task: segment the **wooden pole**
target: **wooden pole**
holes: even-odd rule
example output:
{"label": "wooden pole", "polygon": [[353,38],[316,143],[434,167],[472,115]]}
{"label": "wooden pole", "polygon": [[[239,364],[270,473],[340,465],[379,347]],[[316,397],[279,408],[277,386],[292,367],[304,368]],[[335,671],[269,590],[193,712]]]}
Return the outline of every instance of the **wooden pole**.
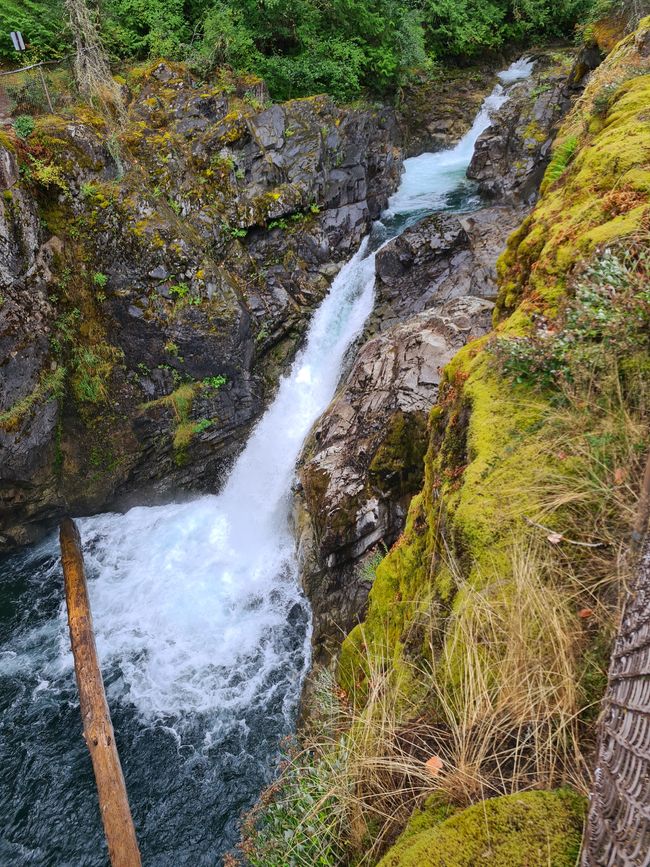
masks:
{"label": "wooden pole", "polygon": [[60,525],[60,538],[69,628],[79,694],[84,737],[91,755],[98,793],[99,805],[112,867],[141,867],[141,861],[122,770],[114,738],[114,734],[97,655],[79,532],[74,522],[67,517]]}
{"label": "wooden pole", "polygon": [[49,107],[50,113],[53,114],[54,110],[50,96],[49,90],[45,79],[43,71],[42,66],[39,66],[38,69],[40,75],[41,81]]}

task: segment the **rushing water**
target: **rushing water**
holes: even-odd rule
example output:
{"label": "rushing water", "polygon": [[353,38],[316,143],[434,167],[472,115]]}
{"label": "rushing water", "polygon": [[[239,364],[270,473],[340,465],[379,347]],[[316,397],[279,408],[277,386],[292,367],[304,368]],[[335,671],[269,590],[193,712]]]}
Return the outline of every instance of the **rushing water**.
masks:
{"label": "rushing water", "polygon": [[[309,609],[298,585],[294,548],[288,520],[290,491],[297,459],[308,430],[333,397],[345,352],[360,333],[373,305],[374,261],[376,247],[431,211],[472,207],[477,196],[464,177],[477,138],[489,123],[490,114],[506,100],[506,85],[529,74],[532,65],[522,60],[508,70],[479,113],[471,130],[453,150],[407,159],[402,184],[370,238],[341,271],[312,320],[305,345],[281,384],[275,401],[255,429],[221,493],[181,504],[135,508],[124,514],[106,514],[80,520],[99,655],[145,865],[214,865],[236,839],[238,818],[272,776],[281,738],[292,731],[302,679],[309,663]],[[4,561],[0,589],[0,865],[104,865],[106,858],[91,768],[83,741],[66,624],[56,537]]]}

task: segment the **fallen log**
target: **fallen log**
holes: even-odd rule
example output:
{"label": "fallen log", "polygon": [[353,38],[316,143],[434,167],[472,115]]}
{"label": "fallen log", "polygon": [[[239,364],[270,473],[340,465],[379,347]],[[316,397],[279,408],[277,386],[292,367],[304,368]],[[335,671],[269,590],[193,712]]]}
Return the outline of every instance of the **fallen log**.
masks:
{"label": "fallen log", "polygon": [[60,538],[69,628],[79,695],[84,737],[90,753],[96,781],[100,811],[111,863],[115,867],[140,867],[141,861],[127,794],[97,655],[79,532],[73,520],[67,518],[61,523]]}

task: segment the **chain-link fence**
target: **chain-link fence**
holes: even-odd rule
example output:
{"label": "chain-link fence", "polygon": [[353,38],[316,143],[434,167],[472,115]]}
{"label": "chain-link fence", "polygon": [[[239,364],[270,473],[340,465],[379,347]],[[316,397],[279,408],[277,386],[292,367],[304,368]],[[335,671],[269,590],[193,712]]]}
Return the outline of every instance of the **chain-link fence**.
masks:
{"label": "chain-link fence", "polygon": [[77,95],[70,58],[60,61],[33,66],[13,71],[0,71],[0,123],[9,123],[11,119],[23,114],[36,115],[59,111],[72,103]]}

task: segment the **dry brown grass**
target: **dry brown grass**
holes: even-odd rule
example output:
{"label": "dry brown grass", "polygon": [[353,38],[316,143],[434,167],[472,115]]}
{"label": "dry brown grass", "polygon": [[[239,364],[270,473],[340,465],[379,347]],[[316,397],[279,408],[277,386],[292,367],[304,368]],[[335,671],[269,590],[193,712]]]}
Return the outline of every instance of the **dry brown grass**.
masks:
{"label": "dry brown grass", "polygon": [[373,864],[398,834],[417,805],[436,792],[444,802],[460,808],[489,797],[530,788],[548,788],[567,782],[584,791],[588,775],[579,744],[579,718],[583,697],[579,682],[581,631],[574,609],[573,596],[550,580],[552,564],[544,548],[531,542],[510,551],[508,576],[495,572],[480,591],[464,583],[457,569],[460,601],[443,625],[434,609],[422,612],[429,636],[421,658],[410,666],[405,682],[422,684],[426,693],[399,688],[392,660],[376,646],[367,654],[368,678],[362,701],[340,693],[331,675],[323,675],[313,695],[320,712],[319,730],[311,734],[307,751],[294,759],[293,769],[301,777],[300,764],[308,755],[311,768],[315,756],[325,785],[301,821],[308,827],[323,810],[330,811],[330,828],[337,828],[354,863]]}
{"label": "dry brown grass", "polygon": [[548,478],[544,491],[537,492],[540,505],[539,519],[544,522],[550,515],[566,537],[598,546],[589,549],[565,545],[556,552],[557,567],[577,589],[584,605],[592,609],[601,627],[610,635],[615,624],[636,565],[634,538],[639,522],[640,497],[650,444],[650,379],[644,366],[633,361],[622,372],[613,357],[610,372],[605,381],[598,381],[585,370],[580,391],[568,392],[566,404],[555,409],[549,421],[555,432],[549,443],[553,452],[564,459],[565,469]]}
{"label": "dry brown grass", "polygon": [[465,806],[483,798],[530,788],[549,787],[568,782],[581,789],[585,786],[585,765],[579,745],[578,722],[583,700],[579,672],[581,634],[570,591],[554,579],[552,562],[546,549],[532,542],[518,544],[509,552],[510,574],[499,578],[497,569],[483,589],[475,589],[457,576],[460,589],[457,606],[444,628],[446,635],[441,647],[440,636],[433,634],[429,642],[434,663],[432,683],[433,706],[448,734],[439,747],[447,769],[440,782],[452,802]]}

